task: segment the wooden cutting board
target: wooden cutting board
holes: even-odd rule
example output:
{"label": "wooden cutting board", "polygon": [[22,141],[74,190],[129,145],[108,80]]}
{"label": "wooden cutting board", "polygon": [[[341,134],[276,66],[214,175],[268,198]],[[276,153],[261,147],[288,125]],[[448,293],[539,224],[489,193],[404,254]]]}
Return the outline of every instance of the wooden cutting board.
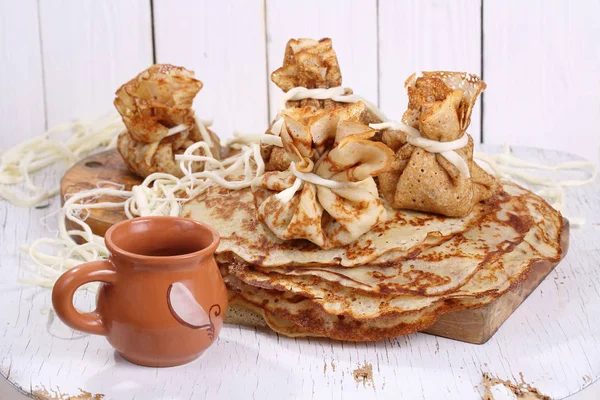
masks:
{"label": "wooden cutting board", "polygon": [[[506,320],[559,263],[539,262],[533,265],[525,279],[515,285],[506,293],[486,306],[470,310],[466,309],[445,314],[439,318],[437,322],[423,332],[475,344],[482,344],[488,341]],[[85,190],[107,185],[108,182],[123,184],[127,190],[134,185],[140,184],[142,180],[128,170],[119,153],[115,149],[87,157],[76,164],[65,174],[61,182],[61,198]],[[107,229],[114,224],[127,219],[122,210],[108,209],[92,209],[86,221],[94,233],[103,236]],[[565,256],[569,246],[569,225],[567,220],[563,218],[564,226],[561,236],[561,247]],[[122,201],[119,197],[102,196],[99,201]],[[78,229],[68,220],[67,225],[69,229]]]}
{"label": "wooden cutting board", "polygon": [[[82,191],[100,187],[110,187],[109,182],[125,185],[125,189],[130,190],[132,186],[140,184],[142,179],[129,171],[129,170],[116,149],[95,154],[81,160],[65,173],[61,182],[61,198],[64,204],[64,197]],[[86,221],[94,233],[103,236],[107,229],[111,226],[126,219],[123,209],[91,209]],[[116,202],[123,201],[122,198],[110,196],[101,196],[98,201],[109,201]],[[72,229],[81,229],[76,225],[67,219],[67,228]]]}

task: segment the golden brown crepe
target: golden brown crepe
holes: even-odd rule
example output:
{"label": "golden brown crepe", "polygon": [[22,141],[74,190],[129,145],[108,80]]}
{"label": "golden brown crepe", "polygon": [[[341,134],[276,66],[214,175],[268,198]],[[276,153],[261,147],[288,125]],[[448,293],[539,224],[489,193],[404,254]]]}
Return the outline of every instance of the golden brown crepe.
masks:
{"label": "golden brown crepe", "polygon": [[393,207],[430,212],[455,217],[467,215],[477,203],[490,197],[494,192],[496,181],[473,161],[473,140],[466,132],[470,122],[471,113],[477,97],[485,88],[485,83],[475,76],[464,73],[440,71],[436,72],[424,72],[422,77],[411,76],[405,83],[409,98],[408,110],[404,113],[403,122],[408,125],[419,130],[422,137],[439,142],[450,142],[468,135],[468,145],[455,151],[467,164],[471,176],[464,176],[456,167],[440,154],[433,154],[423,149],[407,143],[407,132],[387,130],[383,132],[382,139],[396,154],[391,170],[378,177],[382,194]]}
{"label": "golden brown crepe", "polygon": [[[194,74],[186,69],[166,64],[155,64],[119,88],[116,93],[115,106],[121,115],[127,130],[119,135],[117,148],[130,169],[137,174],[144,177],[156,172],[165,172],[179,177],[183,174],[174,158],[176,154],[181,154],[192,144],[206,139],[213,156],[219,160],[221,153],[219,137],[207,128],[204,136],[197,123],[192,106],[193,99],[202,87],[202,82],[194,78]],[[169,129],[184,124],[185,130],[169,136]],[[203,168],[203,163],[194,163],[193,169],[200,172]]]}
{"label": "golden brown crepe", "polygon": [[283,62],[283,66],[273,72],[271,76],[272,81],[285,92],[295,87],[303,87],[311,89],[316,88],[327,88],[341,86],[342,78],[336,54],[332,47],[332,41],[328,38],[324,38],[318,41],[311,39],[290,39],[287,43]]}
{"label": "golden brown crepe", "polygon": [[284,148],[290,159],[294,161],[294,168],[303,173],[313,173],[316,178],[337,184],[341,187],[331,188],[318,183],[303,182],[291,199],[281,197],[299,178],[294,175],[291,165],[286,171],[270,171],[261,176],[252,186],[259,219],[279,238],[285,240],[306,239],[322,248],[340,247],[352,243],[363,234],[387,218],[387,212],[381,200],[373,177],[389,168],[392,152],[384,144],[370,140],[375,131],[362,123],[343,120],[338,114],[348,109],[339,109],[318,128],[311,131],[310,126],[285,114],[285,121],[281,135]]}

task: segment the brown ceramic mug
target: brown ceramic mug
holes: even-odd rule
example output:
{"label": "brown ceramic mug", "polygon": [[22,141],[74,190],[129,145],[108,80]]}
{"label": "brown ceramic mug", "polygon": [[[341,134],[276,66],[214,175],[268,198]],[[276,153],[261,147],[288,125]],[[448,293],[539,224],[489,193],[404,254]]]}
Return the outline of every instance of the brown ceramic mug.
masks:
{"label": "brown ceramic mug", "polygon": [[[190,219],[171,217],[142,217],[125,221],[112,226],[105,234],[106,245],[111,254],[108,260],[91,262],[76,267],[64,273],[56,283],[52,293],[52,301],[56,313],[64,323],[74,329],[92,334],[105,335],[112,346],[126,359],[134,363],[147,366],[172,366],[187,363],[197,358],[214,342],[220,331],[227,306],[227,294],[225,285],[214,258],[214,253],[219,243],[219,235],[213,228]],[[80,286],[93,281],[102,282],[97,295],[97,309],[89,313],[78,313],[73,304],[73,295]]]}

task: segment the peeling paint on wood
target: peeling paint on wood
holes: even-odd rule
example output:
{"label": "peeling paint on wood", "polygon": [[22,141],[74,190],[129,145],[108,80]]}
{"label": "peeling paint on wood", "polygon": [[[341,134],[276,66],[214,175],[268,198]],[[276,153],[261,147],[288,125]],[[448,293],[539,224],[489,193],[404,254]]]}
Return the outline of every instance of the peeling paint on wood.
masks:
{"label": "peeling paint on wood", "polygon": [[75,395],[66,394],[61,392],[59,388],[56,390],[51,389],[47,389],[42,386],[41,388],[35,389],[32,392],[34,399],[47,400],[101,400],[106,396],[103,394],[93,394],[90,392],[79,389],[79,394]]}
{"label": "peeling paint on wood", "polygon": [[374,384],[373,369],[371,363],[366,363],[360,366],[353,370],[353,375],[354,379],[358,384],[362,383],[363,387],[365,387],[368,385],[374,388]]}
{"label": "peeling paint on wood", "polygon": [[484,391],[483,400],[494,400],[495,398],[492,392],[492,386],[501,385],[515,395],[516,399],[525,400],[552,400],[549,396],[542,394],[539,389],[534,387],[525,381],[522,373],[518,374],[520,375],[521,382],[517,384],[509,380],[505,380],[492,376],[487,373],[483,373],[483,383]]}

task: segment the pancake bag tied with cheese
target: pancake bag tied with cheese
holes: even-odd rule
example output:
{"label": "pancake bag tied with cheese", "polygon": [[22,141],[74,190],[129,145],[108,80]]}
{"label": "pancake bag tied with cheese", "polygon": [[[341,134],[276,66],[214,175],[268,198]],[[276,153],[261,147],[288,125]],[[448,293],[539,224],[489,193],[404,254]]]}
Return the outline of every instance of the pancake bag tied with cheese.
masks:
{"label": "pancake bag tied with cheese", "polygon": [[[302,39],[290,39],[287,44],[284,56],[283,65],[271,74],[271,80],[285,92],[297,87],[303,87],[309,89],[327,89],[342,86],[342,77],[336,54],[333,48],[331,39],[325,38],[318,40],[300,38]],[[308,99],[289,101],[285,104],[287,112],[297,111],[304,118],[310,129],[323,124],[335,125],[340,118],[367,124],[381,121],[368,110],[363,104],[358,106],[352,103],[337,102],[331,99]],[[277,170],[282,171],[289,167],[291,161],[282,147],[269,145],[261,145],[261,153],[267,171]],[[266,134],[272,134],[274,129],[273,124],[277,121],[277,117],[268,129]],[[350,109],[345,112],[335,113],[340,109]],[[351,90],[347,89],[345,94],[352,94]]]}
{"label": "pancake bag tied with cheese", "polygon": [[[373,120],[364,102],[340,103],[333,100],[304,99],[287,103],[267,132],[280,135],[283,147],[263,146],[263,156],[266,162],[266,173],[255,181],[252,187],[259,219],[281,240],[306,239],[322,248],[338,247],[351,243],[364,233],[385,219],[386,213],[373,177],[389,169],[392,153],[387,146],[372,139],[376,132],[365,124]],[[273,72],[272,79],[282,90],[288,91],[296,87],[303,87],[311,89],[324,89],[341,86],[341,75],[337,59],[330,40],[293,39],[288,42],[282,67]],[[313,178],[311,182],[300,179],[299,174],[310,174]]]}
{"label": "pancake bag tied with cheese", "polygon": [[463,173],[440,153],[431,153],[407,142],[408,132],[397,130],[385,130],[381,140],[396,153],[390,170],[378,177],[381,192],[384,197],[394,208],[430,212],[452,217],[464,216],[470,213],[478,202],[490,198],[494,192],[496,186],[495,179],[489,175],[473,161],[473,139],[465,132],[469,126],[472,110],[478,96],[487,85],[475,75],[458,72],[436,71],[438,72],[424,72],[422,77],[417,77],[414,73],[405,83],[409,98],[408,108],[402,119],[403,123],[418,130],[421,136],[430,140],[442,142],[449,142],[457,140],[467,134],[468,140],[465,146],[453,151],[466,163],[468,174]]}
{"label": "pancake bag tied with cheese", "polygon": [[[175,161],[175,154],[181,154],[191,145],[200,141],[206,142],[213,157],[220,159],[220,144],[218,136],[197,122],[192,106],[193,100],[202,87],[202,82],[194,78],[194,73],[184,68],[165,64],[156,64],[142,72],[117,90],[114,104],[122,118],[127,130],[119,135],[117,148],[130,170],[140,176],[145,177],[156,172],[162,172],[181,177],[183,173]],[[193,163],[194,172],[203,171],[204,163]],[[180,132],[170,134],[169,129],[184,124]],[[205,155],[198,152],[206,150],[199,150],[194,154]]]}

